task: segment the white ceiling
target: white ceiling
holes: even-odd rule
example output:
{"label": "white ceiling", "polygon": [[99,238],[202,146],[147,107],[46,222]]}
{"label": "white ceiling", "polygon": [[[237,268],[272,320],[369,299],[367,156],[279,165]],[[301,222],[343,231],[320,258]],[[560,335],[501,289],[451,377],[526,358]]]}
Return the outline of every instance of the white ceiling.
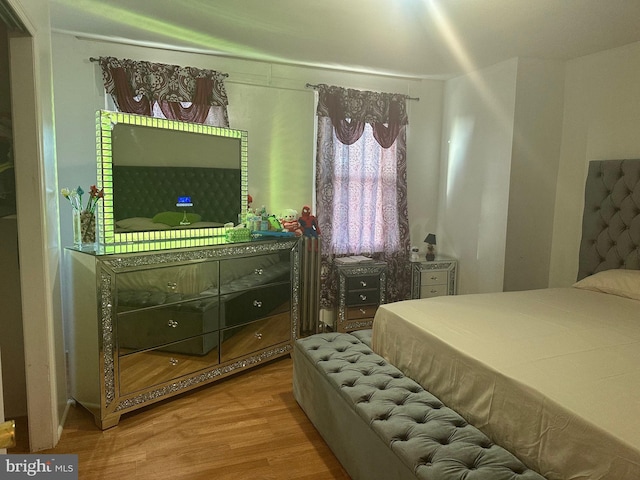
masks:
{"label": "white ceiling", "polygon": [[84,37],[272,62],[412,77],[447,77],[491,65],[517,56],[565,60],[640,41],[640,0],[180,0],[50,0],[52,29]]}

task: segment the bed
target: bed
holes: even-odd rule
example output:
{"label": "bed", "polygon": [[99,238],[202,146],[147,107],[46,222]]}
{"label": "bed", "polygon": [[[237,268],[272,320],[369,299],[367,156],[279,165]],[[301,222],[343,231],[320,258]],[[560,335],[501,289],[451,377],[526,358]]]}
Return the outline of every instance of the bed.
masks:
{"label": "bed", "polygon": [[599,479],[623,480],[640,478],[640,303],[640,160],[610,160],[590,162],[587,176],[578,280],[572,287],[526,291],[455,296],[406,301],[380,306],[373,325],[372,348],[496,442],[513,453],[528,466],[550,480]]}

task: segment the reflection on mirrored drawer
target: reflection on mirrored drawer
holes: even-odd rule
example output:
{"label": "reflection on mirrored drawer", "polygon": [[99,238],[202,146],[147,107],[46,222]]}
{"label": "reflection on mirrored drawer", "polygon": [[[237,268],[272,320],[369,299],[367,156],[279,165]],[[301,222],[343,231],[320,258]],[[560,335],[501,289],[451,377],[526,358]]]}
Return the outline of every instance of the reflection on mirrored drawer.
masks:
{"label": "reflection on mirrored drawer", "polygon": [[220,293],[223,294],[241,291],[263,285],[289,281],[291,272],[291,262],[290,255],[286,252],[227,260],[220,261]]}
{"label": "reflection on mirrored drawer", "polygon": [[[127,394],[172,380],[218,364],[218,348],[219,332],[214,332],[151,350],[139,352],[119,357],[119,377],[121,394]],[[202,352],[195,354],[185,354],[184,351]]]}
{"label": "reflection on mirrored drawer", "polygon": [[346,305],[367,305],[378,304],[380,301],[380,295],[379,290],[375,289],[376,290],[367,289],[369,290],[347,291],[346,300]]}
{"label": "reflection on mirrored drawer", "polygon": [[252,289],[241,293],[222,296],[221,309],[221,328],[230,327],[248,323],[263,318],[285,311],[289,312],[290,306],[291,287],[289,283],[283,283]]}
{"label": "reflection on mirrored drawer", "polygon": [[348,307],[346,310],[346,317],[348,320],[363,319],[368,318],[373,319],[378,308],[377,304],[373,305],[365,305],[353,307]]}
{"label": "reflection on mirrored drawer", "polygon": [[[203,292],[214,295],[218,287],[219,265],[218,261],[205,261],[189,265],[169,266],[154,268],[148,268],[119,274],[116,287],[118,298],[122,299],[128,292],[153,292],[155,296],[168,295],[181,295],[185,297],[197,297]],[[148,301],[158,301],[155,297]],[[143,301],[142,296],[137,301]],[[139,304],[135,306],[149,306]]]}
{"label": "reflection on mirrored drawer", "polygon": [[448,271],[442,270],[438,270],[436,271],[423,271],[421,278],[421,285],[432,285],[447,284],[448,276]]}
{"label": "reflection on mirrored drawer", "polygon": [[[212,298],[204,299],[156,308],[136,310],[118,314],[117,327],[117,335],[120,354],[146,349],[174,342],[205,333],[212,332],[219,329],[219,304],[217,296]],[[202,351],[185,351],[181,353],[191,353],[202,354]]]}
{"label": "reflection on mirrored drawer", "polygon": [[273,316],[244,325],[223,330],[221,340],[221,362],[223,363],[245,355],[249,353],[255,352],[283,342],[287,342],[291,340],[291,327],[290,312],[288,311]]}
{"label": "reflection on mirrored drawer", "polygon": [[420,291],[420,298],[427,298],[447,295],[447,287],[446,283],[441,285],[422,285]]}
{"label": "reflection on mirrored drawer", "polygon": [[359,276],[347,277],[347,288],[350,290],[369,289],[378,290],[380,283],[380,279],[379,275],[357,275]]}

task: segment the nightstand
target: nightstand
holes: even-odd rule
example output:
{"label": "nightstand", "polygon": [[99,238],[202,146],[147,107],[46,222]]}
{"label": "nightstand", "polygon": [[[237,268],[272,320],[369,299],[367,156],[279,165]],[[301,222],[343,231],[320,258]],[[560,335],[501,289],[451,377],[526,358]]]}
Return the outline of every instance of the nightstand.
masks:
{"label": "nightstand", "polygon": [[437,257],[432,261],[411,262],[412,279],[411,294],[411,299],[426,298],[456,294],[456,280],[457,260],[443,257]]}
{"label": "nightstand", "polygon": [[386,275],[387,269],[386,262],[376,261],[351,264],[336,264],[338,279],[337,331],[344,332],[368,328],[372,327],[374,315],[379,305],[386,302]]}

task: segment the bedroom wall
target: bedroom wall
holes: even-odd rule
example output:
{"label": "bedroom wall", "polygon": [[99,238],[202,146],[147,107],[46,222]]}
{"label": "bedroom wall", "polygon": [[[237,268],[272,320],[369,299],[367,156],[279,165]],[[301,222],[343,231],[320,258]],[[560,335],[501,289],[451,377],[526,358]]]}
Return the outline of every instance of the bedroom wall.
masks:
{"label": "bedroom wall", "polygon": [[513,59],[471,74],[446,81],[443,122],[442,170],[440,176],[440,193],[438,217],[438,253],[451,255],[459,260],[458,294],[501,291],[503,286],[508,204],[516,88],[517,60]]}
{"label": "bedroom wall", "polygon": [[[640,42],[629,45],[562,63],[554,62],[533,63],[528,59],[513,60],[447,82],[445,88],[445,112],[443,118],[443,159],[438,230],[439,251],[459,258],[459,293],[567,286],[576,281],[584,189],[588,161],[596,159],[640,158]],[[509,207],[505,221],[506,183],[494,189],[484,176],[503,161],[506,169],[509,135],[500,124],[498,110],[508,113],[511,100],[515,102],[513,117],[512,169],[532,165],[528,158],[536,158],[545,169],[510,175]],[[557,167],[554,161],[555,151],[558,156]],[[520,136],[526,132],[525,142]]]}
{"label": "bedroom wall", "polygon": [[588,161],[598,159],[640,158],[640,42],[583,57],[567,62],[566,71],[563,131],[557,188],[549,286],[567,286],[575,282],[578,268],[578,258],[584,190]]}
{"label": "bedroom wall", "polygon": [[[265,63],[88,40],[64,34],[53,34],[54,83],[59,187],[88,186],[95,181],[95,111],[105,106],[100,66],[89,61],[89,57],[112,56],[215,69],[230,74],[225,83],[230,103],[229,112],[231,127],[248,131],[249,147],[249,190],[254,199],[254,207],[265,204],[269,210],[277,213],[285,208],[301,209],[304,204],[313,205],[315,140],[314,133],[314,90],[305,87],[306,83],[326,83],[361,89],[405,93],[413,97],[420,97],[420,101],[409,101],[408,158],[409,208],[412,242],[421,246],[427,231],[435,229],[435,216],[437,199],[443,82],[379,76]],[[62,245],[71,244],[71,211],[62,204],[60,215]]]}
{"label": "bedroom wall", "polygon": [[545,288],[548,283],[556,182],[560,149],[564,77],[564,68],[561,62],[522,58],[509,60],[476,72],[450,80],[446,84],[441,187],[438,238],[439,252],[450,254],[459,260],[458,293],[474,293]]}
{"label": "bedroom wall", "polygon": [[518,62],[516,84],[516,102],[514,118],[514,133],[511,164],[503,291],[511,291],[544,288],[548,286],[557,177],[561,144],[564,85],[564,62],[524,58],[519,58]]}

